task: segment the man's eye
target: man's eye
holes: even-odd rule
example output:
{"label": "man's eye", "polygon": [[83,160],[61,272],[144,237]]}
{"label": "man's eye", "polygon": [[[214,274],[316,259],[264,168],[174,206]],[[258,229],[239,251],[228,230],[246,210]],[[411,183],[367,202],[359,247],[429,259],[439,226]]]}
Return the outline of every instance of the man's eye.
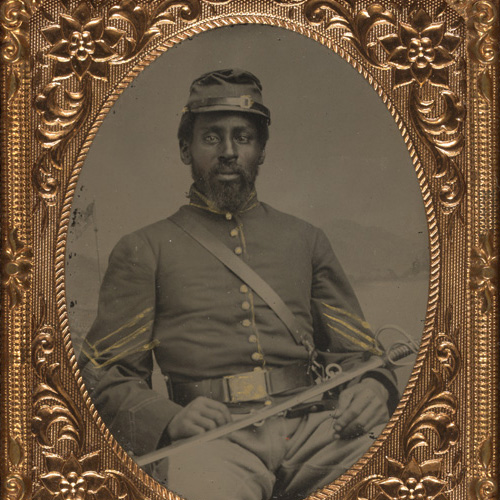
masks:
{"label": "man's eye", "polygon": [[246,135],[241,135],[236,138],[236,140],[237,142],[243,144],[247,144],[250,142],[251,138],[250,136]]}
{"label": "man's eye", "polygon": [[208,135],[204,137],[204,142],[208,144],[215,144],[219,142],[219,140],[218,136],[212,135]]}

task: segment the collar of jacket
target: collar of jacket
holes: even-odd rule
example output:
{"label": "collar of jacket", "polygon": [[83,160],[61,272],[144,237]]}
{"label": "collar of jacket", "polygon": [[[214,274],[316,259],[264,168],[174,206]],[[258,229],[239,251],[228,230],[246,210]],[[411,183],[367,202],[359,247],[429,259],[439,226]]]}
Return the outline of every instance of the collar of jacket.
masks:
{"label": "collar of jacket", "polygon": [[[229,212],[219,210],[212,201],[196,189],[194,185],[192,185],[189,192],[189,205],[202,209],[215,214],[225,215]],[[236,215],[244,213],[258,206],[260,202],[257,197],[256,191],[254,188],[240,209],[232,215]]]}

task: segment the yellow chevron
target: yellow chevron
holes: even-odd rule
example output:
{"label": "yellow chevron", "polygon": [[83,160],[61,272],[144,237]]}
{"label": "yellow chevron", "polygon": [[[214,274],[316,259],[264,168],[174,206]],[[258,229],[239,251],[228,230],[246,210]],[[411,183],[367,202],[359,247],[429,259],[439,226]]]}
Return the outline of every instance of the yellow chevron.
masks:
{"label": "yellow chevron", "polygon": [[329,315],[325,313],[323,313],[326,317],[340,324],[346,328],[359,335],[363,337],[370,342],[376,345],[376,342],[372,337],[365,333],[359,330],[348,323],[343,321],[340,319]]}
{"label": "yellow chevron", "polygon": [[322,305],[331,310],[346,316],[359,323],[365,328],[367,329],[371,329],[371,327],[368,322],[367,322],[361,318],[356,315],[349,312],[341,308],[335,307],[323,302],[322,301]]}
{"label": "yellow chevron", "polygon": [[375,347],[371,346],[360,340],[353,337],[339,329],[329,324],[327,324],[327,326],[337,333],[341,335],[360,347],[374,354],[379,355],[383,354],[383,351]]}
{"label": "yellow chevron", "polygon": [[138,321],[142,319],[148,314],[153,311],[153,306],[145,309],[127,322],[120,326],[119,328],[105,336],[96,341],[93,345],[89,343],[90,348],[95,349],[96,346],[109,338],[125,329],[135,325]]}
{"label": "yellow chevron", "polygon": [[104,362],[100,363],[94,358],[90,356],[86,350],[82,347],[82,351],[93,365],[99,368],[107,366],[114,363],[120,359],[135,353],[143,352],[154,349],[161,342],[157,339],[155,339],[151,342],[138,346],[134,346],[120,353],[109,359]]}

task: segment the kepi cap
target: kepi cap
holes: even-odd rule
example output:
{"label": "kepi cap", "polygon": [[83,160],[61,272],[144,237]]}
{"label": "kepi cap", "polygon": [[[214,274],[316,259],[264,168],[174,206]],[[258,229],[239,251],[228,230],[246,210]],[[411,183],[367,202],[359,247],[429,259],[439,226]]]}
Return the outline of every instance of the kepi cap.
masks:
{"label": "kepi cap", "polygon": [[203,75],[191,83],[189,99],[182,112],[200,113],[220,111],[233,111],[250,113],[265,116],[270,124],[270,110],[263,104],[262,93],[262,86],[258,78],[248,71],[237,69],[226,69],[209,72]]}

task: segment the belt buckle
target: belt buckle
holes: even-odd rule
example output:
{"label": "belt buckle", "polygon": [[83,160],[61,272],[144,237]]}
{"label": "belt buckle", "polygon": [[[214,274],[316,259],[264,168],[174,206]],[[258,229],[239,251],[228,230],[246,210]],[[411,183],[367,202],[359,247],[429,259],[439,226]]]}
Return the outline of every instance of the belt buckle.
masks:
{"label": "belt buckle", "polygon": [[223,377],[224,384],[223,385],[225,401],[233,403],[256,400],[266,398],[268,394],[267,372],[263,370],[259,371],[247,372]]}

